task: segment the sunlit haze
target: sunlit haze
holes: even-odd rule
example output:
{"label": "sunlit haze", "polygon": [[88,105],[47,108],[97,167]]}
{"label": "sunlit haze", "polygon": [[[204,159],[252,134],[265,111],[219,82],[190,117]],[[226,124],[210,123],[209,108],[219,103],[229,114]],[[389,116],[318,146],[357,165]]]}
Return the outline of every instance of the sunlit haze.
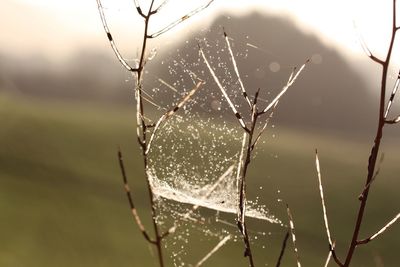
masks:
{"label": "sunlit haze", "polygon": [[[340,47],[346,52],[352,54],[362,53],[357,32],[359,32],[372,51],[378,54],[383,54],[386,48],[390,29],[391,11],[391,1],[387,0],[376,1],[346,0],[327,1],[309,0],[282,0],[278,1],[266,0],[254,0],[250,1],[238,0],[233,1],[223,0],[215,0],[211,7],[201,14],[198,14],[185,24],[191,27],[179,26],[174,31],[179,31],[196,26],[206,27],[212,20],[207,18],[215,16],[219,13],[246,14],[253,11],[277,14],[284,16],[298,24],[304,31],[318,35],[325,43]],[[0,11],[0,23],[4,25],[1,40],[3,52],[25,55],[35,53],[48,55],[55,58],[64,56],[78,49],[91,47],[102,48],[107,46],[99,17],[95,0],[87,1],[72,0],[68,1],[34,0],[3,0],[2,7]],[[130,48],[137,38],[133,38],[139,33],[141,19],[136,17],[133,1],[127,0],[103,0],[104,7],[112,25],[123,41],[127,40]],[[173,21],[207,1],[175,1],[171,0],[152,23],[154,31]]]}

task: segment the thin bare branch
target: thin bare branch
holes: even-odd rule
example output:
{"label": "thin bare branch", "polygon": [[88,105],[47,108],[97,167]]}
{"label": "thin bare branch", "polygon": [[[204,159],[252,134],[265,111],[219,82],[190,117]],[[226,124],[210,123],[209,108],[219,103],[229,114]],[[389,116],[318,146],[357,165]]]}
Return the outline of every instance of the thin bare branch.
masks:
{"label": "thin bare branch", "polygon": [[136,68],[131,67],[123,57],[120,52],[113,38],[108,26],[106,18],[104,13],[104,9],[102,5],[101,0],[96,0],[101,20],[109,42],[111,46],[111,47],[115,54],[117,58],[120,62],[127,70],[131,72],[135,72],[139,70]]}
{"label": "thin bare branch", "polygon": [[384,64],[384,61],[378,58],[372,54],[372,53],[365,42],[365,41],[356,24],[354,20],[353,23],[354,29],[356,33],[361,46],[365,54],[371,59],[379,64]]}
{"label": "thin bare branch", "polygon": [[152,141],[153,141],[154,137],[160,126],[160,125],[176,113],[180,108],[186,104],[196,92],[204,83],[203,81],[199,81],[193,89],[185,96],[182,99],[175,107],[171,109],[161,116],[159,120],[157,122],[154,127],[154,129],[150,137],[145,154],[148,154],[150,150]]}
{"label": "thin bare branch", "polygon": [[375,173],[371,180],[365,185],[363,190],[359,196],[358,197],[358,198],[361,202],[364,197],[365,193],[370,187],[375,180],[377,176],[378,176],[380,172],[380,168],[382,163],[384,159],[384,153],[382,153],[379,163],[379,164]]}
{"label": "thin bare branch", "polygon": [[206,261],[215,253],[231,239],[231,237],[232,236],[228,235],[222,239],[210,252],[195,265],[193,266],[197,267],[200,267]]}
{"label": "thin bare branch", "polygon": [[251,109],[252,105],[251,102],[249,98],[246,90],[243,83],[242,79],[241,79],[237,64],[231,47],[229,39],[225,31],[224,29],[224,36],[231,58],[233,66],[239,82],[242,92],[242,94]]}
{"label": "thin bare branch", "polygon": [[322,179],[320,167],[320,163],[317,148],[315,152],[316,155],[315,162],[318,180],[319,185],[319,189],[321,201],[321,206],[322,204],[324,222],[330,250],[324,266],[327,267],[329,263],[332,256],[333,255],[336,262],[341,266],[342,263],[337,259],[334,249],[334,244],[331,237],[327,215],[327,211],[324,196],[324,192],[322,184]]}
{"label": "thin bare branch", "polygon": [[290,230],[289,229],[286,233],[284,238],[283,241],[279,257],[277,262],[276,267],[280,267],[282,259],[283,259],[284,253],[286,249],[288,239],[289,239],[290,234]]}
{"label": "thin bare branch", "polygon": [[288,204],[287,206],[287,213],[289,220],[290,228],[292,239],[294,250],[296,258],[296,262],[298,267],[301,267],[299,254],[298,249],[296,244],[296,240],[295,229],[293,218]]}
{"label": "thin bare branch", "polygon": [[144,18],[146,18],[146,16],[143,12],[138,1],[139,0],[134,0],[134,3],[137,10],[138,14]]}
{"label": "thin bare branch", "polygon": [[399,71],[394,87],[393,87],[391,95],[385,112],[384,117],[386,119],[389,113],[395,96],[399,86],[400,82],[400,71]]}
{"label": "thin bare branch", "polygon": [[146,129],[146,124],[144,120],[144,115],[142,111],[143,104],[143,95],[140,93],[142,92],[141,85],[138,80],[138,82],[137,87],[135,91],[136,107],[136,130],[138,141],[141,146],[142,150],[145,151],[146,149],[146,135],[145,137]]}
{"label": "thin bare branch", "polygon": [[338,266],[343,267],[344,265],[340,259],[338,257],[335,250],[335,242],[333,239],[333,244],[331,245],[329,245],[329,252],[328,257],[326,263],[327,265],[329,262],[331,256],[334,259]]}
{"label": "thin bare branch", "polygon": [[157,37],[166,32],[170,30],[184,21],[188,19],[194,15],[200,12],[210,6],[213,1],[214,3],[214,0],[210,0],[210,1],[203,5],[188,13],[177,20],[171,23],[162,29],[148,36],[149,38],[153,38]]}
{"label": "thin bare branch", "polygon": [[328,267],[329,264],[332,257],[332,251],[329,251],[327,258],[325,262],[324,267]]}
{"label": "thin bare branch", "polygon": [[212,76],[218,87],[222,93],[224,97],[228,103],[232,111],[238,120],[242,128],[247,132],[249,132],[249,130],[246,125],[240,113],[238,112],[233,103],[229,97],[226,92],[226,89],[223,87],[215,73],[207,59],[201,47],[199,45],[199,50],[202,57],[208,68],[210,73]]}
{"label": "thin bare branch", "polygon": [[329,252],[326,260],[325,263],[324,267],[327,267],[329,264],[331,259],[333,258],[337,265],[341,267],[345,266],[344,265],[338,257],[335,250],[335,241],[333,241],[332,245],[329,245]]}
{"label": "thin bare branch", "polygon": [[237,213],[237,221],[240,222],[244,221],[244,218],[242,213],[240,209],[240,199],[242,187],[241,182],[242,184],[242,180],[241,178],[242,174],[242,170],[244,158],[244,152],[245,154],[247,136],[246,132],[243,132],[242,142],[240,154],[238,159],[238,163],[236,179],[237,195],[237,208],[238,206]]}
{"label": "thin bare branch", "polygon": [[[153,101],[149,99],[146,97],[142,96],[143,99],[155,107],[159,109],[166,109],[157,104]],[[144,119],[144,116],[143,117]]]}
{"label": "thin bare branch", "polygon": [[400,217],[400,213],[398,213],[395,217],[382,228],[377,232],[370,237],[359,241],[357,243],[358,245],[363,244],[369,243],[371,241],[378,237],[382,234],[389,228],[394,224],[395,224]]}
{"label": "thin bare branch", "polygon": [[370,186],[369,185],[374,178],[376,165],[381,143],[383,135],[383,129],[386,124],[385,112],[385,108],[387,85],[388,72],[389,68],[396,36],[397,29],[396,26],[396,0],[392,0],[392,30],[389,45],[386,56],[385,61],[374,60],[382,66],[380,90],[379,111],[378,125],[374,141],[368,161],[367,174],[365,184],[366,189],[361,200],[356,219],[351,241],[349,246],[344,264],[345,267],[349,266],[353,258],[354,253],[358,244],[360,230],[362,225],[363,220],[368,198]]}
{"label": "thin bare branch", "polygon": [[287,83],[283,88],[281,91],[272,101],[264,110],[259,113],[259,115],[263,114],[267,112],[272,108],[273,108],[276,102],[280,100],[280,99],[294,83],[297,79],[301,72],[302,72],[306,65],[310,60],[307,60],[300,68],[296,73],[295,69],[291,74],[290,78]]}
{"label": "thin bare branch", "polygon": [[[146,93],[142,87],[142,82],[145,63],[153,57],[154,53],[150,53],[150,57],[146,58],[147,46],[149,39],[157,36],[167,31],[189,17],[202,10],[200,7],[174,23],[171,24],[154,35],[149,35],[148,31],[149,27],[149,23],[151,16],[155,14],[165,5],[168,0],[162,1],[158,7],[154,9],[155,0],[149,0],[148,11],[144,13],[138,0],[134,0],[134,4],[139,15],[144,18],[144,29],[140,55],[138,62],[132,67],[124,58],[120,52],[111,34],[104,11],[101,0],[96,0],[101,20],[109,42],[116,56],[122,65],[135,76],[135,88],[137,131],[137,138],[141,148],[149,196],[149,200],[151,208],[152,220],[155,236],[154,240],[151,240],[144,228],[135,208],[126,179],[121,153],[119,152],[120,165],[123,175],[125,188],[134,218],[147,241],[148,241],[156,247],[159,264],[160,267],[164,267],[164,263],[162,249],[162,239],[166,237],[170,232],[164,234],[160,234],[159,226],[156,220],[157,214],[154,195],[149,175],[149,163],[147,155],[150,149],[152,141],[161,123],[169,118],[191,98],[203,82],[198,83],[193,90],[188,93],[175,107],[166,113],[155,123],[147,123],[144,110],[144,100],[159,108],[162,108],[152,101],[152,97],[148,95],[145,98]],[[150,137],[148,135],[150,127],[153,128]],[[210,1],[203,9],[207,7],[214,1]],[[172,90],[168,83],[163,83]]]}
{"label": "thin bare branch", "polygon": [[147,241],[153,244],[156,243],[150,237],[145,229],[145,228],[138,214],[134,204],[129,185],[128,183],[125,169],[121,149],[120,151],[120,147],[118,150],[118,156],[119,164],[124,184],[124,188],[127,196],[131,211],[135,221],[143,235]]}
{"label": "thin bare branch", "polygon": [[262,135],[266,129],[269,124],[269,123],[273,116],[277,105],[278,105],[279,101],[276,101],[274,106],[272,107],[271,112],[267,119],[266,119],[265,123],[258,134],[254,142],[251,147],[251,150],[254,150],[255,147],[259,141]]}
{"label": "thin bare branch", "polygon": [[170,84],[163,80],[164,79],[158,78],[158,81],[163,84],[170,89],[176,93],[178,92],[178,90]]}
{"label": "thin bare branch", "polygon": [[400,122],[400,116],[396,117],[395,119],[389,120],[385,120],[385,123],[388,124],[396,124]]}
{"label": "thin bare branch", "polygon": [[[244,257],[248,257],[250,266],[255,267],[254,263],[250,243],[250,237],[249,237],[245,221],[246,203],[246,174],[248,165],[250,162],[251,153],[250,148],[252,133],[247,135],[247,132],[243,132],[243,136],[241,153],[239,159],[237,177],[238,200],[237,207],[237,226],[239,230],[242,235],[245,247]],[[254,131],[255,121],[253,121],[252,131]]]}
{"label": "thin bare branch", "polygon": [[319,189],[322,207],[323,211],[323,215],[325,226],[326,231],[328,239],[329,244],[332,248],[333,245],[331,237],[327,215],[326,205],[325,203],[323,186],[322,185],[322,181],[320,168],[320,164],[317,150],[315,150],[316,157],[315,158],[315,162],[318,179],[319,185]]}
{"label": "thin bare branch", "polygon": [[160,12],[163,7],[169,2],[169,0],[165,0],[160,4],[159,5],[154,11],[155,12]]}

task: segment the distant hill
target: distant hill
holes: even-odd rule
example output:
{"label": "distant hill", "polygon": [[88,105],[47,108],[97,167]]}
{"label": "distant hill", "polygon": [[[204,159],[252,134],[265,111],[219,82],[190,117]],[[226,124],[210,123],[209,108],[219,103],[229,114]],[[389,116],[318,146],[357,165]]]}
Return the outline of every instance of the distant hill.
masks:
{"label": "distant hill", "polygon": [[[236,57],[241,75],[248,90],[253,93],[260,87],[263,98],[271,100],[279,91],[286,82],[293,67],[302,65],[309,57],[312,61],[293,87],[283,98],[279,106],[276,118],[277,123],[298,127],[333,129],[353,131],[375,126],[377,102],[372,99],[365,82],[336,50],[323,44],[316,36],[302,32],[293,22],[283,17],[269,17],[256,13],[243,17],[222,16],[214,22],[210,30],[205,31],[199,36],[187,37],[188,43],[176,44],[176,51],[169,48],[171,56],[170,63],[178,53],[178,62],[196,62],[185,64],[190,70],[198,74],[210,84],[216,87],[207,70],[202,60],[199,61],[198,50],[195,38],[199,39],[202,46],[209,58],[214,58],[212,63],[221,80],[226,79],[225,83],[237,89],[236,77],[224,43],[222,26],[232,39],[233,50],[240,55]],[[174,72],[166,68],[160,69],[159,64],[155,64],[154,70],[149,71],[164,77],[174,76]],[[181,79],[181,74],[175,74],[175,80]],[[163,54],[158,57],[165,61]],[[219,94],[218,89],[214,88],[216,94]]]}
{"label": "distant hill", "polygon": [[[316,36],[303,32],[292,22],[284,17],[273,17],[254,13],[244,17],[222,16],[215,20],[211,28],[186,37],[185,41],[178,41],[167,47],[160,45],[160,51],[156,58],[148,63],[145,79],[145,88],[151,94],[152,88],[157,88],[154,101],[163,105],[172,102],[171,91],[157,79],[161,79],[180,88],[189,88],[191,84],[189,69],[206,80],[208,89],[199,93],[206,97],[201,105],[203,109],[223,117],[227,114],[212,108],[213,99],[220,102],[221,96],[198,54],[197,39],[213,62],[213,66],[219,75],[231,89],[232,94],[238,86],[224,42],[222,32],[222,26],[232,39],[232,43],[235,53],[239,53],[236,58],[246,87],[253,94],[258,87],[262,89],[262,99],[271,99],[285,83],[293,66],[300,65],[310,57],[312,61],[291,90],[281,101],[276,117],[277,123],[302,128],[336,129],[350,131],[354,129],[363,129],[375,125],[376,101],[372,101],[362,78],[346,62],[338,52],[322,43]],[[79,53],[62,65],[56,65],[43,58],[17,59],[0,55],[0,89],[24,94],[65,99],[75,99],[126,104],[132,102],[132,86],[130,74],[126,73],[112,56],[111,50],[108,54],[86,50]]]}
{"label": "distant hill", "polygon": [[71,57],[68,61],[60,63],[51,61],[47,58],[40,55],[34,55],[29,58],[18,58],[0,54],[0,92],[4,91],[9,93],[33,96],[42,98],[72,100],[82,100],[92,102],[96,102],[129,103],[129,89],[132,85],[124,80],[129,79],[129,74],[125,73],[120,67],[113,57],[98,51],[82,50]]}

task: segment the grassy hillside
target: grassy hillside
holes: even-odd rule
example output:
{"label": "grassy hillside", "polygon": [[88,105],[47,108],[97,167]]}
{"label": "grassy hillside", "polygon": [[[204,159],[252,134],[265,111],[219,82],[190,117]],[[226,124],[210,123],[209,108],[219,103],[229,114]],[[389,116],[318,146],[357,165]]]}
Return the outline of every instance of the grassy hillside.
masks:
{"label": "grassy hillside", "polygon": [[[133,109],[122,110],[111,106],[95,106],[79,103],[74,104],[50,103],[0,95],[0,266],[20,267],[72,266],[76,267],[105,266],[152,266],[154,260],[148,247],[133,222],[122,189],[116,157],[116,149],[119,144],[125,152],[126,163],[135,198],[143,218],[148,221],[147,199],[138,148],[136,144]],[[336,240],[340,255],[344,252],[351,233],[359,194],[364,180],[369,144],[361,141],[369,135],[350,142],[336,136],[322,135],[312,132],[301,132],[277,127],[258,151],[249,178],[250,195],[259,195],[261,202],[267,203],[275,214],[285,221],[284,202],[291,205],[297,228],[299,248],[304,266],[321,266],[325,259],[327,247],[314,167],[314,148],[319,147],[326,192],[326,196],[332,232]],[[366,216],[366,223],[362,230],[365,235],[378,229],[398,212],[399,194],[398,139],[385,143],[386,157],[382,164],[382,171],[374,184]],[[398,224],[381,238],[359,250],[354,266],[397,266],[400,230]],[[274,264],[278,255],[284,231],[281,227],[250,221],[250,227],[272,233],[256,242],[255,248],[256,262]],[[247,266],[241,256],[243,251],[241,242],[235,242],[222,249],[206,266]],[[215,244],[204,237],[200,237],[187,246],[188,258],[194,262]],[[292,250],[288,249],[283,266],[294,266]]]}

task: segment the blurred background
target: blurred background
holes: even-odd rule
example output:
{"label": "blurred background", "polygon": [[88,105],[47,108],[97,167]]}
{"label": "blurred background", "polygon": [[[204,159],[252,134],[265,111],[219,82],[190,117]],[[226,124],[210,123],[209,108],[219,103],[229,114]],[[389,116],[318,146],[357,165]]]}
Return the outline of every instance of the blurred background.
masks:
{"label": "blurred background", "polygon": [[[104,33],[95,1],[3,0],[0,6],[0,20],[2,27],[0,42],[0,250],[0,266],[156,266],[152,252],[133,222],[123,190],[116,155],[117,147],[122,146],[126,159],[126,165],[139,211],[145,222],[149,223],[149,210],[141,158],[135,135],[135,108],[133,96],[133,78],[120,65],[114,56]],[[325,235],[314,164],[314,149],[319,148],[331,228],[340,256],[344,257],[351,235],[358,206],[357,198],[362,190],[366,174],[367,160],[374,136],[377,120],[380,68],[365,55],[360,44],[362,38],[376,57],[385,57],[390,34],[391,1],[328,1],[304,0],[300,1],[216,0],[211,6],[150,43],[149,50],[157,51],[156,57],[147,64],[144,83],[155,104],[146,103],[151,115],[161,111],[156,106],[167,106],[177,100],[164,84],[186,89],[188,77],[181,77],[189,70],[201,76],[208,76],[199,62],[197,44],[199,40],[221,76],[230,63],[223,44],[222,26],[230,36],[244,82],[251,94],[261,87],[262,99],[271,100],[286,81],[293,67],[301,65],[307,58],[312,60],[293,88],[280,103],[274,122],[257,151],[249,178],[249,194],[265,205],[282,221],[286,220],[284,202],[291,205],[297,229],[298,244],[302,262],[306,266],[321,266],[325,261],[328,246]],[[379,175],[373,184],[362,232],[365,237],[378,230],[398,213],[399,195],[399,127],[389,125],[385,129]],[[140,52],[143,22],[137,14],[132,0],[104,0],[103,4],[112,33],[123,54],[132,65]],[[397,266],[399,259],[400,227],[396,225],[379,239],[357,250],[353,266]],[[254,243],[257,264],[265,266],[275,264],[285,232],[284,227],[251,220],[251,230],[263,232]],[[182,262],[193,264],[218,242],[215,236],[205,235],[200,231],[180,247],[186,253],[176,253],[177,246],[171,245],[167,248],[167,259],[169,265],[181,266]],[[211,79],[205,77],[209,91],[200,92],[201,105],[190,107],[193,112],[209,115],[231,124],[235,123]],[[170,0],[151,23],[150,31],[154,32],[206,2]],[[205,266],[246,266],[241,242],[231,242],[213,257]],[[389,89],[394,84],[399,68],[399,49],[395,49],[389,77]],[[295,266],[294,256],[289,245],[282,266]],[[395,103],[391,116],[397,116],[400,110]],[[235,81],[224,81],[234,89]]]}

